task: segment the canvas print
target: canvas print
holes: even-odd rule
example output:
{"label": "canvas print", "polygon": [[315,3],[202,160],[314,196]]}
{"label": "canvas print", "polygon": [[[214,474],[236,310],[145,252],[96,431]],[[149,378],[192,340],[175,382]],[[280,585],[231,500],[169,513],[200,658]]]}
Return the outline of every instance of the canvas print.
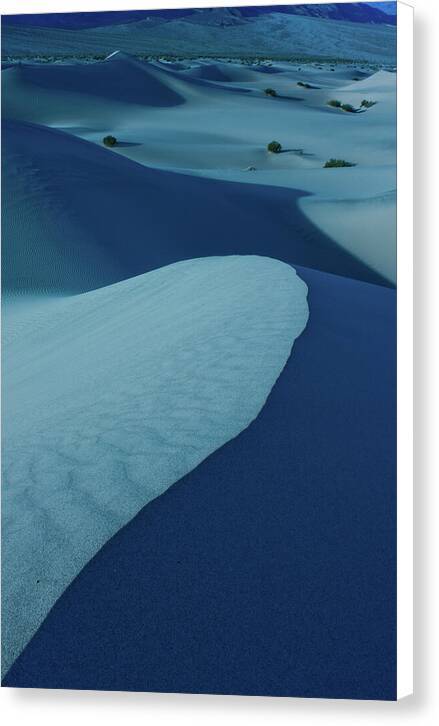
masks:
{"label": "canvas print", "polygon": [[363,3],[14,15],[2,17],[2,464],[2,680],[3,686],[392,700],[396,691],[396,3]]}

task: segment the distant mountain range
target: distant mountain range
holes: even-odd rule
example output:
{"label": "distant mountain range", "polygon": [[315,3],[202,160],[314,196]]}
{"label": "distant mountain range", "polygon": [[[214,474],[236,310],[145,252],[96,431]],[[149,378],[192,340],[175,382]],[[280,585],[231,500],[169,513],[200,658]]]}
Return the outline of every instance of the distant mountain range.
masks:
{"label": "distant mountain range", "polygon": [[394,2],[368,2],[367,4],[379,9],[386,13],[390,15],[397,15],[397,3],[393,1]]}
{"label": "distant mountain range", "polygon": [[266,14],[277,13],[360,23],[387,24],[396,24],[396,2],[362,3],[328,3],[313,5],[308,4],[298,5],[278,5],[201,9],[186,8],[167,10],[146,10],[99,12],[56,13],[40,14],[2,15],[2,25],[8,26],[57,28],[71,30],[93,28],[131,23],[146,20],[162,22],[180,20],[193,24],[221,27],[243,24],[248,20]]}
{"label": "distant mountain range", "polygon": [[106,24],[100,14],[99,26],[82,26],[90,21],[88,14],[72,14],[68,19],[76,24],[66,28],[59,25],[63,18],[57,17],[57,24],[47,27],[41,26],[43,16],[38,16],[40,26],[23,23],[15,25],[8,20],[2,27],[2,56],[4,60],[43,56],[78,57],[93,57],[100,59],[117,49],[142,57],[167,55],[171,57],[214,57],[292,59],[318,58],[335,59],[354,59],[395,66],[396,60],[396,29],[391,17],[363,3],[343,4],[275,6],[243,8],[217,8],[179,11],[177,17],[170,17],[171,11],[160,11],[153,14],[131,12],[105,13]]}

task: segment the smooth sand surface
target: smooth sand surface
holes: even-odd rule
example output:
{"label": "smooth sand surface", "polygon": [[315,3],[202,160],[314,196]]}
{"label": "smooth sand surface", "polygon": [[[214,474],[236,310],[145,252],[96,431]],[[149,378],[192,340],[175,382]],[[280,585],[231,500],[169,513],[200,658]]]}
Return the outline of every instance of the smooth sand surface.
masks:
{"label": "smooth sand surface", "polygon": [[102,147],[58,130],[20,121],[5,121],[3,125],[4,154],[3,177],[5,208],[2,223],[10,244],[5,246],[2,272],[4,292],[16,294],[46,291],[55,294],[82,292],[186,258],[228,254],[267,254],[292,264],[301,264],[373,282],[387,283],[385,279],[341,247],[308,221],[299,204],[304,193],[274,185],[264,186],[204,178],[144,166]]}
{"label": "smooth sand surface", "polygon": [[[175,70],[171,64],[142,62],[123,53],[114,53],[107,61],[82,65],[25,65],[3,71],[4,117],[51,126],[102,146],[102,137],[111,133],[121,142],[107,153],[127,157],[147,167],[248,184],[267,185],[291,189],[300,195],[313,195],[301,207],[303,213],[330,239],[392,285],[396,277],[395,226],[396,152],[396,74],[385,71],[374,72],[366,66],[274,64],[274,72],[264,73],[254,67],[228,63],[188,62],[189,69]],[[328,106],[327,101],[333,98],[359,109],[362,99],[377,101],[374,107],[351,114]],[[329,158],[343,159],[357,165],[352,168],[322,169]],[[281,143],[284,150],[279,154],[270,154],[265,147],[273,138]],[[360,230],[359,239],[348,239],[347,227]],[[277,98],[266,97],[265,87],[272,87],[279,93]],[[370,237],[364,231],[365,209],[371,225]],[[303,259],[297,261],[311,267],[319,265],[319,255],[315,255],[315,263]],[[283,211],[278,222],[292,225]],[[297,85],[299,80],[314,87],[306,89]],[[293,245],[296,235],[290,225],[289,234]],[[389,208],[383,220],[383,199]],[[330,272],[344,274],[337,265]],[[200,200],[200,215],[206,202]]]}

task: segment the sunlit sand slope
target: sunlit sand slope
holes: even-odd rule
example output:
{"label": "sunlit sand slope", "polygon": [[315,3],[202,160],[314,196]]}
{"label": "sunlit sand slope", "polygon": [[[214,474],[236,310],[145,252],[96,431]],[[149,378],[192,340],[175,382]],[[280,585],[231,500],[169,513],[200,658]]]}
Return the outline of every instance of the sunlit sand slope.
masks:
{"label": "sunlit sand slope", "polygon": [[44,306],[24,306],[19,320],[10,325],[6,314],[3,336],[3,405],[7,415],[3,424],[3,673],[8,669],[66,587],[102,545],[150,501],[200,463],[208,455],[241,431],[257,416],[289,356],[294,341],[307,323],[307,288],[291,267],[271,258],[229,256],[181,262],[99,290],[72,297],[55,298]]}
{"label": "sunlit sand slope", "polygon": [[[112,133],[119,142],[107,155],[126,157],[146,167],[240,183],[242,189],[191,185],[186,177],[166,181],[172,193],[173,215],[168,214],[170,191],[153,204],[145,223],[150,227],[159,208],[168,226],[180,217],[179,201],[185,194],[185,205],[198,206],[192,214],[192,226],[214,215],[222,220],[231,213],[240,241],[266,223],[269,215],[290,239],[292,262],[370,281],[396,283],[395,225],[396,215],[396,74],[385,71],[374,72],[367,64],[348,65],[275,63],[259,67],[235,63],[192,61],[176,64],[142,62],[117,51],[105,61],[87,64],[36,64],[10,68],[2,72],[4,118],[17,121],[31,122],[62,130],[102,148],[102,137]],[[297,194],[302,197],[300,212],[338,247],[375,272],[374,280],[339,262],[335,252],[328,268],[316,243],[308,244],[307,255],[296,257],[294,248],[303,241],[290,224]],[[119,215],[112,210],[111,225],[126,224],[146,210],[162,178],[149,170],[144,204],[137,202],[138,212],[123,213],[125,191],[136,182],[126,182],[117,190]],[[264,211],[253,198],[251,218],[241,227],[252,192],[249,186],[257,184],[293,190],[289,202],[281,204],[282,209],[272,207],[273,194],[266,191]],[[96,181],[95,164],[110,166],[103,156],[66,144],[62,154],[78,153],[82,164],[86,164]],[[52,155],[62,142],[48,135],[28,143],[29,155]],[[351,168],[325,169],[324,164],[333,157],[354,164]],[[330,99],[354,106],[355,114],[328,106]],[[109,179],[100,179],[96,184],[101,190],[117,182],[115,165]],[[267,145],[272,139],[282,144],[281,154],[268,153]],[[97,193],[91,197],[100,207],[93,212],[101,217],[107,202],[97,199]],[[69,168],[59,166],[50,171],[51,180]],[[71,190],[68,195],[73,206],[81,190]],[[88,212],[86,236],[95,223]],[[278,95],[270,98],[263,91],[270,86]],[[84,199],[78,216],[82,216],[89,203]],[[374,102],[370,108],[361,107],[362,100]],[[35,175],[30,188],[37,195]],[[190,252],[189,256],[204,255],[205,251]],[[371,241],[364,215],[370,221]],[[168,228],[167,239],[177,239]],[[38,168],[48,163],[43,159]]]}

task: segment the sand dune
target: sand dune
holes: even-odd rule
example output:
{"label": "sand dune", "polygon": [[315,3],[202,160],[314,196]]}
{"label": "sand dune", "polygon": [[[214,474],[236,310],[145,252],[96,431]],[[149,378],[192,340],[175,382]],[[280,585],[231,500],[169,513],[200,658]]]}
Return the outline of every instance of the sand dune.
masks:
{"label": "sand dune", "polygon": [[395,291],[314,271],[298,269],[309,288],[310,319],[263,410],[253,424],[143,510],[104,547],[63,594],[37,634],[6,677],[6,686],[170,691],[318,697],[394,699],[396,614],[394,564],[395,512]]}
{"label": "sand dune", "polygon": [[251,82],[256,83],[261,82],[261,74],[274,74],[283,73],[282,69],[272,65],[254,64],[250,65],[246,65],[234,63],[212,63],[208,61],[196,61],[191,63],[190,69],[174,69],[177,70],[184,70],[186,76],[227,83],[232,83],[236,82],[240,83]]}
{"label": "sand dune", "polygon": [[[144,167],[106,148],[53,129],[16,121],[4,122],[5,151],[3,173],[6,204],[2,222],[4,235],[7,240],[2,271],[5,294],[47,290],[53,293],[81,292],[115,282],[179,260],[207,255],[252,254],[269,255],[293,264],[301,264],[381,283],[384,279],[308,223],[297,203],[302,194],[291,190],[206,179]],[[172,199],[172,214],[168,213]]]}
{"label": "sand dune", "polygon": [[[317,166],[341,139],[351,152],[358,152],[359,145],[356,130],[360,130],[365,151],[370,155],[381,139],[394,138],[393,110],[396,87],[396,74],[381,72],[366,76],[365,80],[349,84],[347,74],[352,77],[356,70],[338,67],[334,73],[309,66],[304,69],[284,64],[281,71],[271,78],[253,68],[231,63],[196,63],[186,70],[174,70],[171,64],[141,62],[122,53],[115,53],[107,61],[88,64],[30,65],[6,69],[2,74],[4,97],[4,116],[71,128],[79,127],[78,117],[84,130],[90,125],[90,139],[93,127],[105,125],[130,137],[133,142],[147,141],[150,133],[160,129],[163,143],[178,144],[179,132],[193,132],[192,169],[200,168],[205,155],[197,154],[197,134],[208,128],[211,133],[221,134],[242,143],[245,139],[265,150],[265,141],[275,134],[287,149],[302,148]],[[350,99],[357,105],[365,97],[380,101],[375,107],[354,117],[329,108],[326,104],[329,99],[340,95],[342,101]],[[318,131],[323,123],[322,114],[334,130],[334,134],[322,136]],[[140,149],[122,147],[121,153],[137,155],[139,161],[143,160]],[[175,153],[168,162],[157,160],[157,165],[182,165]],[[279,97],[275,99],[265,98],[264,89],[272,85]],[[311,81],[314,89],[303,89],[296,84],[300,81]],[[240,161],[229,154],[227,163],[238,169]],[[394,143],[391,152],[382,162],[394,161]],[[249,124],[243,122],[243,108],[248,112]],[[378,136],[376,124],[379,118],[381,128]],[[124,78],[124,83],[115,83],[114,79]],[[174,113],[167,113],[171,105]],[[292,128],[292,114],[296,120]]]}
{"label": "sand dune", "polygon": [[314,223],[356,257],[375,270],[388,280],[396,284],[396,190],[387,194],[357,199],[320,199],[316,197],[305,197],[300,202],[300,206]]}
{"label": "sand dune", "polygon": [[[100,63],[85,64],[39,65],[21,65],[11,70],[6,79],[17,86],[53,91],[58,98],[60,94],[77,94],[83,97],[92,96],[124,103],[148,106],[170,107],[184,102],[184,98],[170,87],[170,84],[163,81],[163,74],[150,64],[139,61],[127,54],[116,52]],[[9,97],[15,92],[6,85],[5,92]]]}
{"label": "sand dune", "polygon": [[225,82],[231,81],[230,75],[225,72],[218,64],[209,64],[199,64],[185,71],[186,76],[189,76],[206,80]]}
{"label": "sand dune", "polygon": [[[327,314],[318,331],[301,407],[304,432],[316,431],[326,458],[317,456],[309,485],[323,484],[329,460],[332,470],[343,457],[326,444],[338,424],[345,447],[357,412],[358,390],[345,389],[353,328],[363,357],[354,360],[361,395],[377,359],[363,333],[382,312],[390,317],[395,275],[395,75],[357,64],[278,63],[258,67],[223,60],[141,61],[117,50],[156,47],[220,49],[222,25],[175,22],[75,31],[9,28],[4,34],[4,52],[44,50],[49,44],[53,52],[105,51],[109,57],[99,62],[26,63],[3,69],[3,256],[4,422],[5,503],[4,670],[12,663],[63,591],[105,542],[146,504],[245,428],[257,417],[307,320],[306,287],[289,265],[302,266],[315,289],[310,291],[311,312],[316,300]],[[226,30],[229,47],[269,50],[272,36],[297,52],[345,53],[346,24],[275,14],[267,20],[233,24]],[[359,26],[349,35],[357,57],[392,61],[394,30]],[[300,439],[291,405],[282,453],[298,465],[293,442]],[[378,102],[365,112],[350,114],[327,106],[330,97],[358,105],[364,97]],[[326,347],[333,349],[333,374],[344,395],[324,398],[333,378],[324,387]],[[351,168],[323,169],[326,160],[336,157],[356,163]],[[368,462],[381,456],[372,421]],[[327,429],[319,428],[321,400],[327,403]],[[282,154],[268,153],[266,144],[276,138],[282,145]],[[106,134],[116,135],[117,145],[110,150],[101,143]],[[309,459],[316,442],[303,437],[303,450]],[[277,404],[278,423],[286,421],[282,403]],[[356,301],[356,318],[348,308],[351,293]],[[294,356],[287,383],[294,389]],[[263,93],[268,86],[276,88],[276,98]],[[387,340],[385,323],[375,334]],[[277,449],[268,427],[263,436]],[[283,513],[275,508],[273,522]]]}
{"label": "sand dune", "polygon": [[[384,70],[380,70],[373,74],[368,75],[349,87],[353,89],[353,90],[361,92],[366,91],[375,93],[382,93],[386,94],[390,92],[394,92],[394,85],[395,74]],[[354,75],[358,76],[358,72]]]}
{"label": "sand dune", "polygon": [[[363,99],[374,101],[376,104],[368,120],[370,124],[385,121],[387,126],[391,120],[393,127],[396,122],[396,77],[394,73],[383,71],[379,71],[353,83],[349,83],[340,87],[337,92],[339,99],[343,102],[351,103],[354,107],[358,109]],[[363,111],[366,116],[372,108],[367,111]],[[379,136],[377,131],[377,142],[379,142]],[[362,111],[359,115],[363,115]]]}
{"label": "sand dune", "polygon": [[110,537],[145,505],[249,424],[257,416],[307,321],[306,287],[291,267],[265,257],[228,257],[186,261],[92,292],[68,298],[54,298],[49,306],[23,308],[18,326],[15,318],[10,330],[6,316],[3,334],[3,404],[8,416],[3,425],[3,653],[2,666],[5,673],[70,581]]}
{"label": "sand dune", "polygon": [[[2,71],[4,117],[58,128],[101,146],[103,136],[112,133],[120,142],[112,152],[148,167],[183,172],[198,178],[192,183],[185,178],[166,178],[174,190],[175,220],[179,219],[180,198],[183,193],[186,203],[198,209],[192,219],[214,213],[215,220],[231,213],[227,209],[232,198],[236,239],[241,239],[260,216],[253,206],[254,221],[243,222],[248,210],[245,201],[251,185],[270,185],[293,190],[290,206],[274,213],[287,238],[289,233],[292,255],[281,259],[346,275],[343,264],[322,267],[322,256],[310,248],[307,255],[295,256],[295,249],[303,243],[295,237],[290,221],[297,195],[311,194],[319,204],[303,204],[302,210],[330,240],[350,252],[355,250],[359,260],[367,259],[375,271],[388,270],[387,281],[394,281],[395,264],[393,226],[381,223],[383,208],[377,197],[391,194],[395,187],[395,74],[339,65],[332,74],[327,66],[278,64],[277,73],[269,76],[253,68],[234,63],[190,62],[190,69],[175,70],[171,64],[142,62],[116,51],[105,62],[63,65],[27,65]],[[165,212],[166,198],[157,199],[157,185],[166,193],[161,175],[148,170],[141,181],[139,169],[133,173],[138,182],[126,179],[127,188],[117,184],[123,222],[146,219],[147,231],[165,238],[165,247],[176,242],[174,221]],[[368,199],[368,214],[389,264],[383,266],[377,245],[370,245],[362,232],[352,246],[346,244],[343,219],[339,226],[335,210],[342,211],[342,205],[330,207],[324,201],[330,199],[342,202]],[[364,97],[378,102],[363,113],[347,114],[326,104],[331,97],[359,106]],[[123,174],[125,167],[78,146],[80,162],[114,167],[112,175]],[[148,184],[148,198],[155,201],[148,220],[145,205],[139,202],[136,210],[125,190],[135,186],[140,196],[142,183]],[[200,176],[245,184],[245,189],[199,185]],[[321,167],[330,158],[343,158],[358,165],[351,169],[325,170]],[[360,204],[349,204],[349,217],[359,230],[364,227]],[[271,139],[278,139],[285,150],[279,156],[268,153],[265,146]],[[59,181],[67,186],[70,205],[82,194],[67,179]],[[83,199],[73,227],[92,203]],[[112,182],[103,178],[103,170],[93,178],[98,185],[111,186]],[[263,91],[269,84],[277,90],[278,98],[267,98]],[[128,274],[137,274],[157,265],[129,268]],[[122,216],[112,214],[112,225],[122,228]],[[296,84],[305,78],[314,88],[305,90]],[[100,191],[95,202],[100,210],[106,207]],[[55,162],[49,174],[59,177],[62,172]],[[205,253],[191,244],[191,257]],[[103,284],[116,281],[103,270]],[[361,81],[348,83],[357,72],[363,72]],[[99,225],[88,211],[87,224]],[[167,217],[157,222],[158,208]],[[47,136],[44,144],[60,146]],[[267,204],[278,195],[267,192]],[[39,149],[30,148],[30,155],[39,154]],[[318,208],[326,212],[313,217]],[[166,257],[165,264],[179,258]],[[212,244],[212,249],[221,254],[221,249]],[[131,240],[136,236],[133,222]],[[97,240],[103,232],[94,231]],[[79,234],[73,248],[80,244]]]}

